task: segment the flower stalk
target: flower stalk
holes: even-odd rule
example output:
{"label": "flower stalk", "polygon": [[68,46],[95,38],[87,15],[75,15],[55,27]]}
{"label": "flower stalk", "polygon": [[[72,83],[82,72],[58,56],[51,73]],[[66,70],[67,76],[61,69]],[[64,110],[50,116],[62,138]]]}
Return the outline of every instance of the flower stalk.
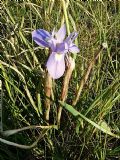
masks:
{"label": "flower stalk", "polygon": [[51,101],[50,100],[52,88],[52,79],[49,73],[47,71],[45,81],[45,89],[44,87],[45,93],[45,119],[48,123],[49,121],[49,117],[50,109]]}
{"label": "flower stalk", "polygon": [[[67,98],[68,91],[69,87],[69,83],[71,78],[72,73],[75,67],[75,62],[73,58],[71,56],[69,59],[69,64],[66,72],[65,75],[64,79],[63,84],[61,95],[60,99],[62,102],[66,102],[65,101]],[[61,116],[62,112],[62,108],[60,105],[58,108],[57,123],[59,127],[60,125]]]}

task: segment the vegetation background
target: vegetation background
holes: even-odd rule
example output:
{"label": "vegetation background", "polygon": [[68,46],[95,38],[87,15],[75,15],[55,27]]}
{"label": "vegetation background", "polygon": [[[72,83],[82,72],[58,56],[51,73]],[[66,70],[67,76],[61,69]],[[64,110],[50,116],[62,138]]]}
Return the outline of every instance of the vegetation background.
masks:
{"label": "vegetation background", "polygon": [[[71,32],[74,30],[80,32],[76,42],[81,51],[76,55],[76,67],[73,72],[69,87],[68,97],[66,101],[67,105],[63,104],[64,108],[62,113],[61,126],[58,130],[54,128],[26,130],[7,137],[1,133],[1,138],[18,144],[29,145],[36,141],[37,137],[41,135],[40,140],[35,147],[28,149],[23,149],[0,142],[0,160],[38,160],[42,159],[65,160],[120,160],[120,142],[119,138],[120,132],[120,62],[120,5],[119,0],[107,1],[95,1],[65,0],[65,9],[67,13],[68,24]],[[31,32],[36,29],[41,28],[51,31],[54,27],[58,30],[64,20],[66,24],[66,17],[64,19],[63,0],[0,0],[0,79],[2,82],[2,109],[2,117],[3,131],[7,130],[21,128],[32,125],[47,126],[44,116],[44,105],[45,97],[43,72],[45,68],[45,64],[48,57],[48,50],[44,50],[42,49],[34,43],[31,37]],[[102,51],[82,91],[79,101],[73,108],[71,104],[76,95],[75,94],[76,88],[79,88],[80,82],[81,79],[88,67],[89,62],[94,56],[96,52],[100,47],[103,42],[108,44],[108,48]],[[54,81],[54,87],[53,91],[54,99],[51,107],[50,118],[50,125],[56,124],[56,117],[60,94],[64,77]]]}

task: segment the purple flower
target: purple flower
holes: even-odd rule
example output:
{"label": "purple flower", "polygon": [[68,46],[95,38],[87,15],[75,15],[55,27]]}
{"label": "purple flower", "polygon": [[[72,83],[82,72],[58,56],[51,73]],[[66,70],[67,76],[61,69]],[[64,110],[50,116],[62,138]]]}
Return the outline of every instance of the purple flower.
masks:
{"label": "purple flower", "polygon": [[73,43],[73,42],[78,35],[77,32],[75,32],[71,33],[65,40],[66,30],[66,26],[64,25],[57,31],[59,32],[55,32],[53,29],[52,33],[49,33],[49,32],[42,29],[39,29],[32,32],[32,37],[35,42],[40,46],[45,48],[46,47],[51,49],[51,53],[49,57],[46,65],[49,73],[50,74],[52,78],[57,79],[61,77],[64,73],[65,69],[65,57],[69,52],[74,53],[78,53],[79,51],[78,47]]}

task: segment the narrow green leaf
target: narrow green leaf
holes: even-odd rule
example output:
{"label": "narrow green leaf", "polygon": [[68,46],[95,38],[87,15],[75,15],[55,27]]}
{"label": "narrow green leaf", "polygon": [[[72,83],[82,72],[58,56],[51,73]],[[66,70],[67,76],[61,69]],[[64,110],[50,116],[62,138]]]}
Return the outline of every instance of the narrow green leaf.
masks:
{"label": "narrow green leaf", "polygon": [[102,127],[104,126],[101,126],[89,119],[82,114],[72,107],[72,106],[60,101],[60,104],[72,114],[75,116],[80,116],[81,117],[86,121],[98,129],[105,133],[117,138],[120,138],[120,136],[113,133],[109,130],[105,130],[107,129]]}

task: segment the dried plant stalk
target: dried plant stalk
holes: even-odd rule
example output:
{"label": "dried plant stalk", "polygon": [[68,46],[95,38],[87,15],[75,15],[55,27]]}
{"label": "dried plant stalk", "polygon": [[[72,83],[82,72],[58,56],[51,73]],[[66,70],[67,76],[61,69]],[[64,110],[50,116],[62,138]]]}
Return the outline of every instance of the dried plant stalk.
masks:
{"label": "dried plant stalk", "polygon": [[[63,83],[63,85],[61,95],[60,100],[64,102],[65,101],[67,97],[69,84],[72,73],[74,68],[75,68],[75,64],[74,59],[73,60],[70,56],[70,62],[67,69]],[[62,111],[62,107],[60,105],[58,108],[57,122],[59,126],[60,124],[61,115]]]}
{"label": "dried plant stalk", "polygon": [[96,52],[95,56],[91,61],[88,66],[88,68],[84,75],[83,76],[80,82],[79,88],[78,89],[76,93],[75,99],[73,100],[72,104],[74,107],[77,103],[79,99],[83,88],[85,84],[88,79],[92,69],[94,65],[100,54],[103,49],[104,48],[100,48],[98,52],[97,50],[97,54]]}
{"label": "dried plant stalk", "polygon": [[46,109],[45,114],[45,118],[47,122],[49,122],[49,118],[50,108],[51,101],[50,101],[52,86],[52,79],[50,75],[48,74],[50,73],[46,73],[45,86],[45,98],[46,96],[45,101],[45,107]]}

